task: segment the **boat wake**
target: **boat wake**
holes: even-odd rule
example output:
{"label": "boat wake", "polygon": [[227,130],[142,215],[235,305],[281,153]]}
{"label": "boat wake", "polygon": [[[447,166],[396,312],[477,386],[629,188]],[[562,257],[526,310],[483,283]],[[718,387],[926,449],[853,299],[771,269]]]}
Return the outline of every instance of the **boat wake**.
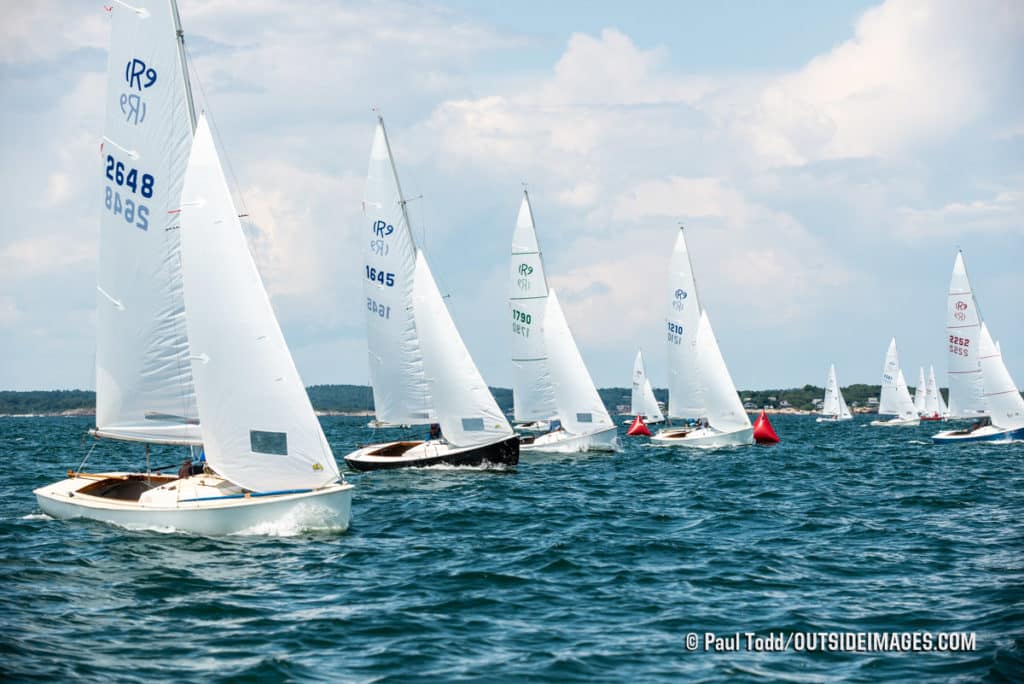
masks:
{"label": "boat wake", "polygon": [[22,520],[54,520],[54,518],[44,513],[31,513],[21,517]]}
{"label": "boat wake", "polygon": [[271,521],[265,521],[234,533],[229,536],[256,536],[279,537],[292,537],[311,532],[340,534],[347,530],[347,525],[339,521],[337,512],[327,507],[314,504],[306,504],[292,508],[286,515],[279,519]]}

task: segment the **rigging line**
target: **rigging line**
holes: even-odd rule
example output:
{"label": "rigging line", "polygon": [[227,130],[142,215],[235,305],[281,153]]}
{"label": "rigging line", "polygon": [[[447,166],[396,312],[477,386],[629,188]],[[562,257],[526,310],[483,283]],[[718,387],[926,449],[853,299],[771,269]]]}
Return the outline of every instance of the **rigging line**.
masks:
{"label": "rigging line", "polygon": [[237,178],[224,138],[220,133],[216,120],[208,106],[209,102],[203,83],[196,68],[190,49],[185,44],[185,52],[195,81],[198,86],[204,106],[204,113],[211,125],[211,129],[225,153],[222,160],[226,165],[231,184],[238,198],[241,211],[239,212],[240,216],[249,217],[250,213],[246,204],[245,197]]}

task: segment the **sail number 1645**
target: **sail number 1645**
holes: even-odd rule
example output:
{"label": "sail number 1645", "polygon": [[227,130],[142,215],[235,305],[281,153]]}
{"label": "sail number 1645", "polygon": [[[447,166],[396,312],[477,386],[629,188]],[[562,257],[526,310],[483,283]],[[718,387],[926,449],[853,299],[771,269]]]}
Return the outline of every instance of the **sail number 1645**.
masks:
{"label": "sail number 1645", "polygon": [[366,277],[370,280],[379,283],[388,287],[393,287],[395,283],[395,273],[380,271],[367,265],[366,268]]}

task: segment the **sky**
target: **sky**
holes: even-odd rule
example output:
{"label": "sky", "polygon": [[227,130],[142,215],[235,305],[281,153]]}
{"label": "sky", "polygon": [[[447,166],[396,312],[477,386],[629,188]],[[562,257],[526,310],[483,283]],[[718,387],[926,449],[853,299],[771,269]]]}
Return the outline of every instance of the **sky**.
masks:
{"label": "sky", "polygon": [[[360,259],[361,200],[377,108],[386,120],[414,228],[462,335],[489,385],[511,386],[507,272],[510,243],[524,182],[528,184],[548,274],[597,386],[629,386],[636,347],[641,345],[654,386],[666,384],[663,289],[677,226],[685,223],[700,294],[737,387],[756,389],[822,384],[833,362],[841,384],[878,383],[889,339],[895,335],[908,382],[915,384],[918,366],[932,364],[945,384],[945,295],[957,247],[963,249],[979,306],[1018,385],[1024,376],[1024,4],[1014,0],[837,2],[505,2],[179,0],[195,92],[211,120],[242,210],[250,214],[250,244],[304,383],[368,383]],[[102,1],[38,0],[6,7],[0,42],[0,130],[5,131],[0,192],[0,389],[93,388],[100,142],[109,25]]]}

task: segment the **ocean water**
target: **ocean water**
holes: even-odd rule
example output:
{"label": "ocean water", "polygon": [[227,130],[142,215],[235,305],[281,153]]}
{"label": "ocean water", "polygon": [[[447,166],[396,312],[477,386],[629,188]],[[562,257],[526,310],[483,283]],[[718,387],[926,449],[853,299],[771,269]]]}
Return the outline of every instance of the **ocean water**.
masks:
{"label": "ocean water", "polygon": [[[0,418],[4,464],[0,472],[0,679],[7,681],[452,681],[704,681],[709,682],[1024,681],[1024,444],[936,447],[927,438],[935,428],[867,428],[867,420],[820,426],[807,416],[774,417],[782,445],[711,451],[651,447],[645,439],[625,438],[626,450],[615,455],[527,456],[514,472],[431,470],[347,475],[356,486],[352,527],[342,533],[311,521],[292,521],[237,537],[207,538],[166,531],[131,531],[96,522],[51,520],[40,513],[31,491],[78,465],[91,446],[88,418]],[[705,634],[757,633],[962,632],[975,634],[974,650],[947,652],[768,652],[704,650]],[[363,428],[364,418],[324,417],[323,425],[337,457],[384,434]],[[138,468],[144,461],[139,447],[103,442],[89,455],[89,468]],[[153,464],[181,460],[173,449],[155,449]],[[686,647],[689,633],[698,634],[698,649]]]}

